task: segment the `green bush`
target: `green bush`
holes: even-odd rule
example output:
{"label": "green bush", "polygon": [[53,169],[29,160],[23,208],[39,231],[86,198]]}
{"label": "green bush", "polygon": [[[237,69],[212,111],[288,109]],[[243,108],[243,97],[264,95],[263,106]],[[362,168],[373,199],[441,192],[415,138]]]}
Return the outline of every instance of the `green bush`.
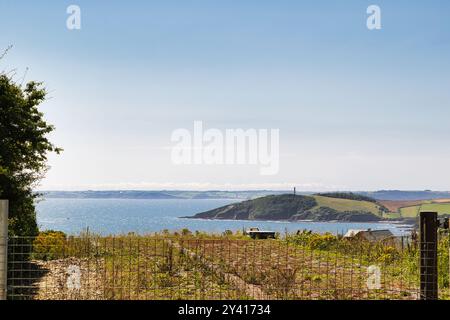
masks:
{"label": "green bush", "polygon": [[296,244],[312,249],[323,250],[327,250],[333,248],[335,248],[339,241],[338,237],[333,235],[330,233],[320,234],[311,232],[311,231],[304,230],[292,236],[288,236],[288,241],[293,242]]}
{"label": "green bush", "polygon": [[47,260],[54,260],[63,258],[64,256],[66,245],[66,241],[67,237],[65,233],[58,231],[49,230],[49,231],[40,232],[33,242],[33,250],[32,257],[33,259],[49,261]]}

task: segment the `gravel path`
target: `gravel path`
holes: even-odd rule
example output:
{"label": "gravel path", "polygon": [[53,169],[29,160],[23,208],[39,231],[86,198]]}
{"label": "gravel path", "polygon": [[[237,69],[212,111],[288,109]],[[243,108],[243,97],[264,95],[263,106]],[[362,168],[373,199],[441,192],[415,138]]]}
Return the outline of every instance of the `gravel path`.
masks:
{"label": "gravel path", "polygon": [[39,267],[46,271],[36,284],[37,292],[35,299],[40,300],[100,300],[104,299],[103,284],[103,279],[101,275],[102,267],[99,262],[93,264],[88,259],[72,258],[49,261],[34,261]]}

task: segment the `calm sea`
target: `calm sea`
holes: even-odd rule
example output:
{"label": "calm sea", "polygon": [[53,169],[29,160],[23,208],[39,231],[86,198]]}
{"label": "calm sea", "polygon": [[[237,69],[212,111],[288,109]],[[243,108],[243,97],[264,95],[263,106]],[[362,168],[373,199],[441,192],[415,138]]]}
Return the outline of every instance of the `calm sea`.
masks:
{"label": "calm sea", "polygon": [[286,222],[207,220],[180,219],[181,216],[188,216],[232,203],[237,200],[143,200],[121,199],[47,199],[37,204],[37,219],[41,230],[57,230],[76,235],[88,227],[91,232],[104,235],[109,234],[120,234],[132,232],[143,234],[161,231],[165,229],[174,231],[184,228],[195,230],[220,233],[226,230],[241,230],[248,227],[258,227],[262,229],[283,232],[287,231],[292,232],[304,229],[320,232],[344,233],[349,229],[390,229],[396,234],[401,234],[405,231],[401,225],[381,223],[346,223],[324,222]]}

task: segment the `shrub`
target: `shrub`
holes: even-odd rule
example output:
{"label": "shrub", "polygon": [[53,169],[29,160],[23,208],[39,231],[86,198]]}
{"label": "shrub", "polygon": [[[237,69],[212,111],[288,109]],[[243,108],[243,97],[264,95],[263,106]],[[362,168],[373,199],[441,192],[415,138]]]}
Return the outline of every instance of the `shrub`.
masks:
{"label": "shrub", "polygon": [[327,250],[336,247],[339,241],[338,237],[333,235],[330,233],[320,234],[316,233],[312,233],[311,231],[304,230],[296,234],[296,235],[288,237],[288,241],[294,242],[294,243],[305,247],[311,249],[323,250]]}
{"label": "shrub", "polygon": [[382,246],[380,251],[379,249],[379,252],[378,261],[382,263],[388,264],[394,262],[398,257],[399,259],[399,252],[394,247],[386,246]]}
{"label": "shrub", "polygon": [[310,249],[326,250],[331,248],[335,246],[338,241],[337,237],[329,233],[327,233],[322,235],[316,234],[315,235],[310,241]]}
{"label": "shrub", "polygon": [[223,233],[223,236],[228,237],[233,236],[233,231],[227,229],[227,231],[226,229]]}
{"label": "shrub", "polygon": [[183,228],[181,231],[181,235],[186,237],[187,236],[193,235],[192,234],[192,232],[187,228]]}
{"label": "shrub", "polygon": [[65,256],[64,255],[66,244],[66,234],[60,231],[49,230],[49,231],[40,232],[33,242],[33,249],[32,258],[39,260],[46,260],[44,261],[59,259]]}

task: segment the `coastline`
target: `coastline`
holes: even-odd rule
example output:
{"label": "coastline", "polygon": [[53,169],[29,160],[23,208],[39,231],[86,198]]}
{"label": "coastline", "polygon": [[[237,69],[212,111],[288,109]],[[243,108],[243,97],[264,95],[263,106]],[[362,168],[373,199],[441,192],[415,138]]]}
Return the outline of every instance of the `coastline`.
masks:
{"label": "coastline", "polygon": [[395,220],[389,221],[391,220],[367,221],[354,221],[332,220],[273,220],[251,219],[220,219],[208,218],[186,217],[178,217],[178,219],[183,220],[191,220],[210,221],[214,221],[237,222],[249,222],[253,221],[257,222],[276,223],[340,223],[344,224],[353,223],[362,223],[385,224],[392,224],[400,226],[409,226],[413,228],[414,224],[403,223],[406,221]]}

